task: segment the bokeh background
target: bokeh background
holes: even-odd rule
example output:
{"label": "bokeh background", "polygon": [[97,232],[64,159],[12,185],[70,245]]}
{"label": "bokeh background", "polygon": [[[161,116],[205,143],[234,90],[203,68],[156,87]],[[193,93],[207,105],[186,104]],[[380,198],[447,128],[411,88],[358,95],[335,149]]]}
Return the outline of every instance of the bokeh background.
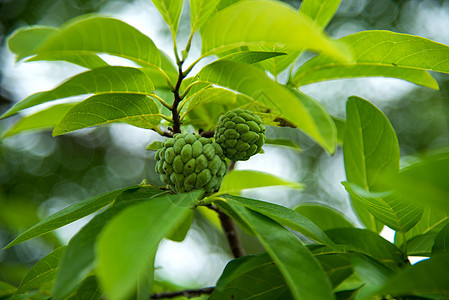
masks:
{"label": "bokeh background", "polygon": [[[154,172],[153,152],[144,150],[146,145],[159,137],[152,132],[121,124],[89,129],[55,138],[51,138],[51,132],[27,133],[0,140],[0,249],[16,236],[45,217],[71,204],[100,193],[139,183],[145,178],[152,184],[161,184]],[[82,68],[62,62],[17,62],[6,46],[6,37],[18,27],[37,24],[41,25],[58,26],[76,16],[89,13],[99,13],[116,17],[134,26],[151,37],[156,44],[172,57],[171,38],[167,27],[149,0],[0,0],[0,114],[16,102],[36,92],[53,88],[64,79],[81,72]],[[398,79],[368,78],[338,80],[308,85],[301,89],[322,102],[333,116],[345,118],[345,102],[349,96],[356,95],[372,101],[388,116],[399,138],[403,166],[430,152],[449,145],[449,75],[434,74],[440,85],[439,91],[422,88]],[[268,135],[293,138],[302,148],[301,152],[265,145],[265,152],[237,165],[237,169],[254,169],[272,173],[284,178],[304,183],[308,187],[303,191],[263,189],[244,193],[245,195],[293,207],[310,202],[326,204],[344,213],[348,219],[357,224],[341,182],[345,180],[341,149],[332,158],[297,130],[289,128],[276,129],[269,128]],[[335,17],[326,29],[335,38],[363,30],[379,29],[419,35],[449,45],[449,0],[343,0]],[[184,242],[178,243],[163,241],[156,259],[158,279],[174,282],[180,287],[198,287],[213,285],[231,256],[224,237],[220,230],[209,223],[201,214],[197,214],[192,228]],[[57,246],[65,244],[90,217],[51,233],[0,252],[0,280],[17,285],[31,266]],[[184,45],[189,29],[188,3],[185,3],[178,35],[180,45]],[[261,247],[253,238],[243,235],[244,244],[248,252],[261,252]],[[193,41],[192,57],[198,57],[200,44],[197,36]],[[0,133],[12,124],[17,116],[0,122]],[[286,1],[297,9],[302,1]],[[108,59],[115,64],[121,64],[119,60]]]}

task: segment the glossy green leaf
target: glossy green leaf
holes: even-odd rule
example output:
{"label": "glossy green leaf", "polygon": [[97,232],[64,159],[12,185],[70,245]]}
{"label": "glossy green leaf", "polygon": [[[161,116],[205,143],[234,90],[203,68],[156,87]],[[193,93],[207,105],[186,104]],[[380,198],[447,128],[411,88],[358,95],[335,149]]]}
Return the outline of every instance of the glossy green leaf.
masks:
{"label": "glossy green leaf", "polygon": [[47,61],[63,60],[91,69],[109,65],[95,54],[88,54],[82,53],[78,54],[68,53],[63,54],[59,53],[48,53],[40,55],[35,55],[37,49],[43,42],[53,34],[57,34],[58,30],[52,27],[38,26],[30,26],[26,27],[20,28],[14,32],[8,40],[8,45],[10,50],[17,55],[17,60],[20,60],[28,56],[34,55],[36,56],[30,58],[26,61],[30,61],[49,60]]}
{"label": "glossy green leaf", "polygon": [[[333,41],[328,37],[315,25],[309,19],[299,15],[290,7],[284,4],[278,2],[264,1],[243,1],[228,7],[220,11],[213,16],[207,24],[202,35],[202,53],[205,55],[215,54],[230,49],[249,45],[260,44],[268,46],[283,45],[294,48],[298,50],[307,49],[325,53],[338,59],[345,61],[351,60],[351,56],[349,51],[344,45]],[[284,29],[289,27],[289,31]]]}
{"label": "glossy green leaf", "polygon": [[280,56],[283,56],[287,54],[282,52],[268,51],[240,51],[242,52],[233,53],[228,55],[221,58],[221,60],[227,60],[237,62],[252,64],[260,62]]}
{"label": "glossy green leaf", "polygon": [[362,31],[339,39],[350,46],[354,55],[355,64],[340,63],[331,58],[320,55],[306,63],[298,69],[292,80],[297,86],[325,80],[341,78],[374,76],[391,77],[403,79],[421,85],[438,90],[438,84],[425,70],[449,73],[449,47],[421,37],[387,31]]}
{"label": "glossy green leaf", "polygon": [[224,86],[242,93],[252,98],[258,102],[269,107],[272,113],[286,119],[310,136],[330,153],[334,153],[336,146],[336,132],[335,125],[327,112],[321,104],[312,98],[299,92],[294,92],[274,82],[266,76],[263,71],[253,66],[246,64],[228,61],[217,61],[205,67],[198,75],[199,80],[205,82]]}
{"label": "glossy green leaf", "polygon": [[428,233],[417,235],[407,240],[407,255],[412,256],[430,256],[431,254],[437,233],[432,232],[428,232]]}
{"label": "glossy green leaf", "polygon": [[95,276],[92,275],[83,280],[78,288],[75,293],[75,295],[69,300],[83,300],[87,299],[92,300],[98,300],[101,298],[102,294],[101,288]]}
{"label": "glossy green leaf", "polygon": [[415,202],[415,203],[424,207],[429,207],[449,213],[449,181],[446,179],[449,178],[449,153],[443,153],[427,158],[422,162],[411,166],[401,172],[397,177],[392,179],[393,183],[392,184],[398,194],[405,198]]}
{"label": "glossy green leaf", "polygon": [[404,260],[402,252],[395,246],[377,234],[369,230],[354,228],[334,228],[326,231],[326,234],[338,245],[347,245],[353,247],[355,251],[372,257],[393,270],[397,269],[404,264]]}
{"label": "glossy green leaf", "polygon": [[[424,207],[423,214],[420,220],[411,230],[406,233],[406,237],[409,239],[419,235],[430,233],[436,233],[440,231],[445,225],[449,223],[449,213],[439,210],[433,209],[428,207]],[[401,235],[397,235],[398,238],[402,237]],[[400,243],[401,239],[398,239],[399,244]],[[395,242],[396,244],[396,237]]]}
{"label": "glossy green leaf", "polygon": [[53,132],[53,136],[61,135],[70,132],[88,127],[115,122],[123,122],[138,127],[152,129],[160,123],[159,109],[156,103],[148,96],[136,94],[103,94],[93,96],[76,105],[66,113],[56,126]]}
{"label": "glossy green leaf", "polygon": [[281,146],[301,153],[302,149],[298,144],[293,141],[289,139],[274,139],[266,138],[265,143],[265,145]]}
{"label": "glossy green leaf", "polygon": [[17,288],[8,283],[1,281],[0,282],[0,297],[2,297],[10,295],[15,293],[16,289]]}
{"label": "glossy green leaf", "polygon": [[334,289],[340,285],[346,279],[353,274],[353,268],[350,260],[341,254],[327,254],[323,255],[315,255],[314,257],[319,261],[332,283]]}
{"label": "glossy green leaf", "polygon": [[439,233],[436,235],[432,249],[432,255],[443,252],[449,253],[449,224],[442,228]]}
{"label": "glossy green leaf", "polygon": [[111,219],[126,208],[139,203],[145,200],[151,199],[164,192],[156,187],[149,186],[136,188],[124,191],[116,198],[114,205],[95,217],[76,234],[70,241],[64,256],[61,262],[53,288],[53,295],[54,299],[63,299],[71,293],[89,273],[93,271],[95,266],[95,243],[100,232]]}
{"label": "glossy green leaf", "polygon": [[17,289],[17,293],[23,293],[32,289],[38,288],[45,283],[53,280],[54,278],[62,256],[67,247],[63,246],[58,248],[43,258],[32,267],[27,273]]}
{"label": "glossy green leaf", "polygon": [[191,31],[194,32],[202,27],[208,20],[214,12],[220,0],[190,0],[190,19]]}
{"label": "glossy green leaf", "polygon": [[269,218],[253,211],[237,203],[228,201],[227,202],[235,213],[251,228],[274,261],[283,276],[289,287],[294,299],[334,299],[332,288],[330,281],[319,263],[296,236],[280,225]]}
{"label": "glossy green leaf", "polygon": [[175,36],[178,28],[179,23],[179,19],[183,4],[184,0],[151,0],[162,16],[164,20],[169,26],[173,36]]}
{"label": "glossy green leaf", "polygon": [[331,208],[322,205],[312,204],[305,203],[295,208],[295,211],[307,218],[316,224],[320,229],[324,231],[329,229],[346,227],[353,228],[354,226],[344,217],[343,213],[337,211]]}
{"label": "glossy green leaf", "polygon": [[335,14],[341,1],[342,0],[304,0],[301,4],[299,14],[305,16],[309,17],[315,24],[324,29]]}
{"label": "glossy green leaf", "polygon": [[102,17],[80,17],[66,23],[59,29],[57,34],[52,35],[36,50],[36,54],[59,53],[60,55],[69,54],[77,54],[81,53],[86,54],[107,53],[113,55],[118,56],[132,60],[140,64],[157,68],[161,67],[161,54],[151,39],[133,27],[117,19]]}
{"label": "glossy green leaf", "polygon": [[225,175],[222,182],[220,189],[218,193],[221,194],[238,194],[241,190],[248,189],[264,187],[281,187],[297,189],[303,189],[304,187],[302,184],[285,180],[273,175],[266,173],[257,171],[247,170],[233,170]]}
{"label": "glossy green leaf", "polygon": [[63,104],[55,105],[31,115],[25,116],[15,123],[2,134],[2,138],[9,137],[23,132],[32,131],[39,131],[52,129],[64,115],[64,114],[76,104],[74,103],[65,103]]}
{"label": "glossy green leaf", "polygon": [[[347,180],[351,183],[355,184],[368,191],[374,192],[387,190],[381,174],[389,172],[393,173],[397,173],[399,169],[399,147],[396,135],[392,126],[384,114],[373,105],[367,101],[357,97],[349,97],[346,107],[347,120],[343,145],[344,161]],[[353,205],[362,222],[369,228],[376,231],[379,229],[378,223],[365,207],[363,203],[358,202],[357,199],[353,199]]]}
{"label": "glossy green leaf", "polygon": [[263,300],[282,299],[288,300],[293,298],[289,289],[282,275],[269,255],[265,254],[252,255],[241,257],[233,260],[228,263],[225,269],[217,282],[215,290],[209,298],[210,300],[233,299],[250,299],[257,295],[257,299]]}
{"label": "glossy green leaf", "polygon": [[276,77],[278,75],[288,67],[294,63],[294,62],[302,52],[295,47],[283,45],[267,45],[260,44],[256,45],[252,45],[248,47],[250,50],[257,51],[276,52],[285,53],[285,55],[273,57],[271,60],[261,61],[258,65],[265,69]]}
{"label": "glossy green leaf", "polygon": [[136,286],[138,281],[145,272],[153,267],[149,258],[155,251],[162,238],[170,234],[179,224],[193,206],[195,201],[201,196],[202,191],[196,191],[191,193],[157,197],[157,201],[150,201],[127,208],[107,224],[96,241],[96,270],[108,299],[122,299],[130,294]]}
{"label": "glossy green leaf", "polygon": [[385,295],[389,294],[396,297],[406,295],[417,295],[428,296],[432,295],[436,296],[445,297],[449,294],[449,254],[436,255],[427,260],[422,261],[406,269],[398,274],[387,282],[384,287],[377,292],[377,295]]}
{"label": "glossy green leaf", "polygon": [[343,184],[350,195],[353,201],[359,201],[375,218],[395,231],[401,231],[406,232],[416,225],[421,218],[423,213],[423,208],[417,207],[411,202],[402,200],[388,192],[377,193],[369,192],[362,188],[354,184],[348,183],[343,183]]}
{"label": "glossy green leaf", "polygon": [[206,87],[193,94],[184,101],[186,101],[186,105],[185,113],[188,113],[198,107],[212,102],[226,105],[227,104],[233,104],[237,103],[237,99],[239,96],[233,92],[226,89],[220,88],[210,87]]}
{"label": "glossy green leaf", "polygon": [[151,143],[146,147],[146,150],[149,150],[156,151],[162,147],[162,142],[160,141],[155,141]]}
{"label": "glossy green leaf", "polygon": [[4,118],[10,116],[24,109],[46,102],[78,95],[93,94],[127,93],[138,94],[150,94],[154,91],[154,86],[147,74],[138,69],[134,68],[117,66],[107,66],[109,67],[99,68],[79,74],[69,79],[54,89],[49,91],[36,93],[17,103],[1,116]]}
{"label": "glossy green leaf", "polygon": [[321,243],[332,246],[334,244],[330,238],[315,224],[307,218],[293,210],[279,205],[263,201],[234,196],[225,196],[224,198],[231,202],[235,202],[272,219],[278,223],[299,232],[312,239]]}
{"label": "glossy green leaf", "polygon": [[118,195],[127,190],[137,188],[137,185],[109,192],[100,195],[92,197],[69,206],[46,218],[24,232],[7,245],[3,250],[28,240],[42,235],[82,218],[95,212],[108,205],[114,201]]}
{"label": "glossy green leaf", "polygon": [[192,224],[194,215],[192,210],[182,221],[179,225],[179,226],[174,229],[166,238],[172,240],[172,241],[181,242],[185,239]]}

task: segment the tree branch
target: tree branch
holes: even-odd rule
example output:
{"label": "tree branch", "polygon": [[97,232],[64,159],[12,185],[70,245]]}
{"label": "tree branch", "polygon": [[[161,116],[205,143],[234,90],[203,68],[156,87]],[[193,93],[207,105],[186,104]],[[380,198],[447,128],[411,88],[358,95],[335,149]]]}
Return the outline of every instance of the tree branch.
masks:
{"label": "tree branch", "polygon": [[179,61],[178,64],[178,79],[173,92],[174,94],[174,100],[171,111],[172,111],[173,125],[173,133],[181,133],[181,123],[180,116],[178,110],[178,106],[182,99],[179,93],[180,88],[182,81],[183,80],[185,76],[183,74],[182,69],[183,61]]}
{"label": "tree branch", "polygon": [[161,299],[174,298],[179,296],[183,296],[190,299],[191,298],[200,296],[204,294],[211,294],[215,289],[215,287],[208,287],[206,288],[196,289],[192,289],[180,291],[172,292],[158,293],[151,295],[150,299]]}

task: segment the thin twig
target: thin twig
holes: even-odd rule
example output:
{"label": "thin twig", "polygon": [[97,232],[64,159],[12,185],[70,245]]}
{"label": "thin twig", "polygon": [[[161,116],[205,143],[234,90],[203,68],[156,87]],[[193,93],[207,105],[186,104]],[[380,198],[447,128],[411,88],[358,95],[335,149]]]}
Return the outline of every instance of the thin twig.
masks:
{"label": "thin twig", "polygon": [[215,287],[208,287],[206,288],[196,289],[192,289],[180,291],[172,292],[158,293],[151,295],[150,299],[161,299],[174,298],[179,296],[183,296],[190,299],[194,297],[198,297],[204,294],[211,294],[215,289]]}

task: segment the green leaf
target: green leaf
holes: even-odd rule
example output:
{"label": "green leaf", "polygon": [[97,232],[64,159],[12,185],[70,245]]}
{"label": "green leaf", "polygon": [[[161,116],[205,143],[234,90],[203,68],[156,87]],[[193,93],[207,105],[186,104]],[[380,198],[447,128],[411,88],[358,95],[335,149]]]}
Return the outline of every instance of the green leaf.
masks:
{"label": "green leaf", "polygon": [[332,246],[334,244],[330,238],[315,224],[307,218],[293,210],[279,205],[263,201],[234,196],[225,196],[224,198],[233,203],[235,202],[272,219],[278,223],[299,232],[312,239],[321,243]]}
{"label": "green leaf", "polygon": [[296,236],[280,225],[269,218],[258,213],[254,212],[235,202],[227,202],[235,213],[251,228],[267,251],[273,259],[276,265],[285,279],[289,287],[294,299],[334,299],[331,283],[319,263]]}
{"label": "green leaf", "polygon": [[151,0],[162,16],[164,20],[169,26],[173,36],[175,36],[178,28],[179,23],[179,19],[183,4],[184,0]]}
{"label": "green leaf", "polygon": [[428,233],[417,235],[407,240],[407,255],[412,256],[430,256],[432,251],[437,233],[432,232],[428,232]]}
{"label": "green leaf", "polygon": [[161,54],[151,39],[133,27],[117,19],[102,17],[87,17],[82,16],[66,23],[59,29],[57,34],[52,35],[36,50],[36,54],[41,55],[49,53],[56,53],[61,55],[70,54],[88,54],[105,53],[129,59],[144,65],[157,68],[161,67]]}
{"label": "green leaf", "polygon": [[223,57],[219,60],[226,60],[250,64],[254,64],[260,62],[280,56],[283,56],[287,54],[282,52],[268,51],[240,51],[242,52],[233,53]]}
{"label": "green leaf", "polygon": [[304,0],[301,4],[299,14],[305,16],[309,17],[315,24],[322,28],[325,28],[336,12],[341,0]]}
{"label": "green leaf", "polygon": [[53,132],[53,136],[61,135],[70,132],[84,128],[115,122],[123,122],[138,127],[152,129],[160,123],[159,109],[156,103],[148,96],[136,94],[103,94],[93,96],[75,106],[66,113],[56,126]]}
{"label": "green leaf", "polygon": [[135,94],[143,94],[147,95],[153,93],[154,86],[150,78],[142,71],[136,68],[116,66],[109,66],[96,69],[79,74],[69,79],[54,89],[49,91],[36,93],[17,103],[1,116],[4,118],[10,116],[24,109],[40,104],[55,100],[79,95],[92,94],[130,93]]}
{"label": "green leaf", "polygon": [[396,177],[392,176],[392,184],[397,193],[406,199],[413,201],[417,204],[424,207],[429,207],[449,213],[449,181],[446,179],[449,178],[449,153],[443,153],[428,158],[417,164],[411,166],[405,169]]}
{"label": "green leaf", "polygon": [[375,218],[395,231],[399,231],[406,232],[416,225],[421,218],[424,210],[415,206],[411,202],[402,200],[388,192],[379,193],[369,192],[362,188],[354,184],[348,183],[343,183],[343,184],[350,195],[352,200],[360,202]]}
{"label": "green leaf", "polygon": [[15,293],[16,291],[16,287],[8,283],[1,281],[0,282],[0,297],[2,297],[10,295]]}
{"label": "green leaf", "polygon": [[190,0],[190,16],[191,32],[194,32],[202,27],[209,19],[213,13],[220,0]]}
{"label": "green leaf", "polygon": [[151,150],[156,151],[162,147],[162,142],[160,141],[155,141],[151,143],[146,147],[146,150]]}
{"label": "green leaf", "polygon": [[286,147],[291,150],[293,150],[297,152],[301,152],[302,150],[302,149],[298,144],[293,141],[289,139],[284,139],[278,138],[274,139],[266,138],[265,143],[267,145],[279,146]]}
{"label": "green leaf", "polygon": [[95,276],[92,275],[83,280],[77,290],[74,296],[71,300],[83,300],[87,299],[92,300],[97,300],[101,298],[102,294],[102,292],[98,282]]}
{"label": "green leaf", "polygon": [[307,18],[299,15],[289,6],[277,2],[263,1],[243,1],[228,7],[215,14],[210,20],[204,30],[202,37],[202,51],[203,55],[209,55],[218,53],[237,47],[259,44],[272,47],[276,45],[284,45],[298,50],[307,49],[319,52],[323,52],[340,60],[347,61],[351,60],[351,55],[344,45],[333,41],[328,37],[316,26]]}
{"label": "green leaf", "polygon": [[56,274],[57,269],[62,256],[67,247],[63,246],[58,248],[43,258],[38,262],[29,270],[20,284],[18,288],[16,293],[23,293],[28,291],[32,289],[38,288],[42,285],[53,280]]}
{"label": "green leaf", "polygon": [[137,188],[137,185],[125,188],[105,193],[76,203],[63,209],[56,213],[46,218],[27,230],[16,238],[5,247],[2,249],[6,249],[33,238],[40,236],[91,214],[112,203],[116,198],[119,195],[124,191]]}
{"label": "green leaf", "polygon": [[389,294],[396,297],[405,295],[428,296],[432,295],[444,297],[449,293],[449,254],[431,256],[429,260],[422,261],[404,270],[386,282],[385,286],[378,291],[376,295],[385,295]]}
{"label": "green leaf", "polygon": [[449,224],[447,224],[436,236],[434,242],[434,244],[432,248],[432,255],[443,252],[449,253]]}
{"label": "green leaf", "polygon": [[346,227],[353,228],[354,226],[344,217],[343,213],[337,211],[331,208],[322,205],[305,203],[295,208],[295,211],[307,218],[316,224],[320,229],[324,231],[329,229]]}
{"label": "green leaf", "polygon": [[289,289],[284,279],[270,256],[266,254],[257,254],[238,258],[231,261],[227,264],[225,269],[217,282],[215,290],[209,298],[210,300],[233,299],[249,299],[254,298],[256,294],[258,299],[262,300],[283,299],[293,299]]}
{"label": "green leaf", "polygon": [[315,255],[314,257],[319,261],[323,268],[326,273],[330,279],[335,290],[336,286],[337,287],[350,276],[353,274],[353,270],[351,262],[345,255],[339,254],[327,254],[323,255]]}
{"label": "green leaf", "polygon": [[[343,146],[344,160],[347,180],[351,183],[355,184],[368,191],[383,191],[387,190],[381,174],[389,172],[393,173],[397,173],[399,169],[399,148],[397,138],[393,128],[384,114],[373,105],[367,101],[357,97],[349,97],[346,107],[347,120]],[[370,229],[377,231],[379,227],[375,219],[357,199],[353,199],[353,205],[362,222]]]}
{"label": "green leaf", "polygon": [[292,80],[297,86],[320,81],[339,78],[376,76],[400,78],[421,85],[438,90],[438,84],[425,70],[449,73],[449,47],[421,37],[387,31],[364,31],[343,37],[339,40],[350,46],[354,55],[355,64],[342,63],[323,55],[319,55],[306,63],[298,69]]}
{"label": "green leaf", "polygon": [[139,279],[145,272],[152,269],[150,257],[155,252],[160,241],[172,232],[189,212],[195,202],[201,195],[202,191],[196,191],[191,193],[157,197],[157,201],[150,201],[130,207],[123,211],[108,223],[101,233],[96,244],[97,273],[106,294],[110,299],[123,299],[135,288]]}
{"label": "green leaf", "polygon": [[198,107],[210,103],[214,103],[225,104],[223,105],[229,104],[233,105],[233,104],[237,103],[238,97],[242,97],[227,89],[211,87],[206,87],[193,94],[185,100],[187,104],[187,108],[185,109],[185,113],[187,114]]}
{"label": "green leaf", "polygon": [[257,171],[245,170],[233,170],[225,175],[218,194],[234,194],[238,193],[242,190],[247,189],[263,187],[281,187],[297,189],[303,189],[304,187],[302,184],[285,180],[270,174],[262,172]]}
{"label": "green leaf", "polygon": [[112,206],[102,213],[96,216],[75,235],[70,241],[65,254],[61,262],[56,278],[52,293],[54,299],[63,299],[72,293],[79,284],[88,274],[94,270],[95,264],[95,243],[101,231],[111,219],[126,208],[139,203],[161,193],[161,190],[153,187],[143,188],[136,189],[131,193],[127,193],[132,195],[126,202],[121,201],[116,205]]}
{"label": "green leaf", "polygon": [[176,242],[181,242],[184,240],[188,233],[192,225],[194,215],[192,210],[182,221],[177,228],[174,229],[168,237],[166,238]]}
{"label": "green leaf", "polygon": [[[20,60],[28,56],[35,55],[38,48],[48,38],[53,34],[57,34],[58,30],[52,27],[38,26],[31,26],[27,27],[23,27],[16,30],[8,40],[8,45],[11,51],[17,55],[17,60]],[[33,61],[46,60],[50,61],[59,60],[63,60],[91,69],[109,65],[95,54],[77,54],[45,53],[47,54],[37,55],[27,60],[28,61]]]}
{"label": "green leaf", "polygon": [[[445,225],[449,223],[449,213],[427,207],[423,209],[423,214],[419,222],[409,231],[406,234],[407,239],[409,239],[419,235],[430,233],[438,233]],[[395,237],[395,243],[400,243],[402,239],[396,239],[402,237],[400,234]]]}
{"label": "green leaf", "polygon": [[9,128],[2,134],[1,138],[5,138],[27,131],[39,131],[52,129],[67,111],[73,107],[76,103],[65,103],[63,104],[55,105],[49,108],[43,110],[31,115],[23,117]]}
{"label": "green leaf", "polygon": [[263,71],[253,66],[247,64],[228,61],[216,61],[202,69],[198,75],[200,81],[216,84],[238,91],[252,98],[258,102],[270,108],[272,113],[286,119],[310,136],[330,153],[334,153],[336,146],[336,132],[335,125],[327,112],[321,104],[312,98],[299,92],[294,92],[270,80]]}
{"label": "green leaf", "polygon": [[338,245],[346,245],[354,247],[354,250],[360,253],[370,256],[375,259],[384,264],[388,267],[393,270],[397,269],[404,264],[403,254],[398,248],[377,234],[369,230],[354,228],[334,228],[326,231],[326,234]]}

